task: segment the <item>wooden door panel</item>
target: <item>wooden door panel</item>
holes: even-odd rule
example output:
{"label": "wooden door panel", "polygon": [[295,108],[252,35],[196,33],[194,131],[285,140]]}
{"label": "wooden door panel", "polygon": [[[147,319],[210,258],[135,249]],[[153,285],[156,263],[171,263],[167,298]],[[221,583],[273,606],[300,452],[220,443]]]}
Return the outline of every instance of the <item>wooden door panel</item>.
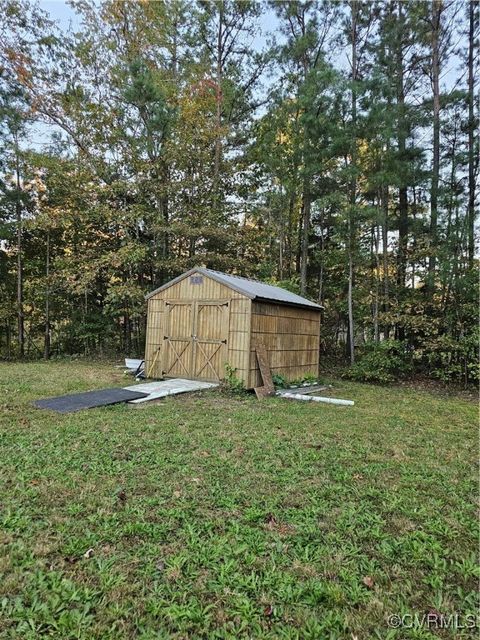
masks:
{"label": "wooden door panel", "polygon": [[219,380],[224,377],[225,354],[226,356],[225,345],[223,342],[205,342],[197,341],[195,348],[195,358],[194,377],[203,378],[209,380]]}
{"label": "wooden door panel", "polygon": [[163,356],[163,375],[167,377],[181,377],[188,378],[192,377],[193,357],[193,339],[194,303],[181,303],[165,302],[166,317]]}
{"label": "wooden door panel", "polygon": [[163,375],[169,377],[178,377],[189,378],[192,374],[192,342],[189,340],[170,340],[166,339],[164,349],[164,366]]}
{"label": "wooden door panel", "polygon": [[196,327],[195,332],[197,339],[204,340],[226,340],[225,321],[225,316],[229,306],[226,304],[216,304],[197,302]]}
{"label": "wooden door panel", "polygon": [[216,303],[197,301],[196,306],[194,329],[194,346],[193,363],[194,377],[202,378],[210,380],[221,380],[224,376],[224,367],[225,363],[228,333],[229,307],[228,302],[220,302]]}
{"label": "wooden door panel", "polygon": [[166,307],[168,319],[166,324],[168,337],[173,339],[180,338],[190,339],[192,337],[193,317],[193,303],[172,303],[166,302]]}

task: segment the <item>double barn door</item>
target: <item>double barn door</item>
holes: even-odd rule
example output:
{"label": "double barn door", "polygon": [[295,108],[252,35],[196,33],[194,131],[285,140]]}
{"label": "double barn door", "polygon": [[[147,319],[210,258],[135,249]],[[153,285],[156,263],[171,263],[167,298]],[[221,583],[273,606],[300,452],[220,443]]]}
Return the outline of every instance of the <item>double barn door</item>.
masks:
{"label": "double barn door", "polygon": [[228,301],[165,301],[165,323],[166,331],[164,337],[162,374],[166,377],[180,377],[218,381],[224,377],[224,366],[227,359],[227,345],[229,321],[229,308]]}

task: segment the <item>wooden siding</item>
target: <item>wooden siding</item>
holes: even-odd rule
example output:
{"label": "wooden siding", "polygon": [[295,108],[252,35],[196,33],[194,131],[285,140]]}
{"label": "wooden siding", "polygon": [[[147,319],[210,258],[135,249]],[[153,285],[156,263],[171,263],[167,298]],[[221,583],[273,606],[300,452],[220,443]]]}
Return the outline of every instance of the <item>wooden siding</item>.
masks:
{"label": "wooden siding", "polygon": [[[152,296],[148,301],[146,352],[146,374],[153,379],[171,376],[213,379],[215,374],[221,377],[225,375],[224,365],[227,361],[236,371],[237,377],[243,379],[247,388],[261,385],[262,381],[256,360],[255,347],[259,344],[265,345],[272,371],[290,380],[309,374],[318,375],[320,315],[318,311],[273,303],[256,302],[204,275],[198,274],[199,278],[195,279],[190,276]],[[198,344],[191,344],[194,326],[198,336]]]}
{"label": "wooden siding", "polygon": [[[221,377],[225,374],[224,366],[226,361],[237,370],[235,374],[246,382],[249,374],[250,324],[251,300],[206,276],[198,274],[200,278],[194,279],[190,276],[156,294],[148,300],[146,349],[145,358],[147,376],[153,378],[162,378],[165,370],[169,372],[167,376],[194,377],[202,379],[214,379],[211,363]],[[192,333],[191,324],[192,304],[196,302],[196,325],[200,343],[194,347],[186,341],[182,342],[181,337],[190,338]],[[165,336],[170,337],[172,325],[176,332],[173,340],[165,340]],[[225,304],[225,314],[219,312],[217,305]],[[227,340],[226,345],[218,344],[223,338]],[[211,309],[207,308],[211,302]]]}
{"label": "wooden siding", "polygon": [[291,380],[310,374],[318,375],[319,365],[320,317],[319,311],[271,303],[253,302],[251,320],[251,340],[249,373],[247,387],[251,388],[263,384],[256,358],[255,348],[257,344],[265,344],[272,373],[282,375],[287,379]]}

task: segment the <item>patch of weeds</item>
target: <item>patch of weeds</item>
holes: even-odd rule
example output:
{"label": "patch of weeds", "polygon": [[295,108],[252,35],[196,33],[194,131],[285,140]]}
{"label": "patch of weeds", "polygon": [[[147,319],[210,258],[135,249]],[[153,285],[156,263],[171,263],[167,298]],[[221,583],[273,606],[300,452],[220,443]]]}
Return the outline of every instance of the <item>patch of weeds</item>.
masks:
{"label": "patch of weeds", "polygon": [[225,377],[223,381],[223,390],[230,394],[235,395],[242,395],[246,392],[244,381],[236,375],[237,369],[233,367],[228,363],[225,363]]}
{"label": "patch of weeds", "polygon": [[272,378],[273,383],[276,388],[286,388],[289,386],[289,382],[287,380],[283,375],[279,374],[274,374],[273,373]]}

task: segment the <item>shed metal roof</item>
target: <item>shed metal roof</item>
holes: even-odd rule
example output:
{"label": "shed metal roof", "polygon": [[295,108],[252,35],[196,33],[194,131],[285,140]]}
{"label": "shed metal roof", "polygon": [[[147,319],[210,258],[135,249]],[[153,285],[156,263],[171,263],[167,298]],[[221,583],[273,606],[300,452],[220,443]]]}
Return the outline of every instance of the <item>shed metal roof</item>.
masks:
{"label": "shed metal roof", "polygon": [[258,281],[237,276],[231,275],[201,267],[196,267],[163,285],[146,296],[147,299],[195,273],[200,273],[240,293],[253,300],[269,301],[306,308],[321,310],[321,306],[305,298],[279,287],[271,285]]}

